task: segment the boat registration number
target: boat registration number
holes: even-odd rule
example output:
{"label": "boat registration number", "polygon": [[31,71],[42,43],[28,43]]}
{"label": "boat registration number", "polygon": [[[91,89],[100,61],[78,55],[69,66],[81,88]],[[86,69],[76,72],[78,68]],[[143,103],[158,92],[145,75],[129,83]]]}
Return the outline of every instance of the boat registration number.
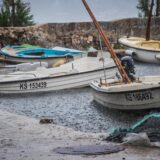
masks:
{"label": "boat registration number", "polygon": [[34,89],[46,88],[47,86],[47,82],[33,82],[29,83],[25,82],[24,83],[20,83],[19,88],[20,86],[20,90]]}
{"label": "boat registration number", "polygon": [[141,92],[129,93],[125,94],[126,100],[131,101],[142,101],[154,99],[153,94],[152,96],[152,92],[148,91],[143,91],[145,92]]}

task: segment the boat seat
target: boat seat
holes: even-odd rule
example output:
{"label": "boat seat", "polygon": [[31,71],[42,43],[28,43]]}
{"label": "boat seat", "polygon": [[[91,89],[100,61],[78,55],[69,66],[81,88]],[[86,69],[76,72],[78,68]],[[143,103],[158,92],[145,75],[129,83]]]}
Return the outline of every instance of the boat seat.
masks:
{"label": "boat seat", "polygon": [[24,55],[28,56],[26,55],[33,56],[42,56],[46,53],[42,52],[30,52],[29,54],[29,52]]}
{"label": "boat seat", "polygon": [[143,47],[149,48],[160,49],[160,43],[158,42],[148,42],[150,43],[146,42],[142,42],[141,45]]}

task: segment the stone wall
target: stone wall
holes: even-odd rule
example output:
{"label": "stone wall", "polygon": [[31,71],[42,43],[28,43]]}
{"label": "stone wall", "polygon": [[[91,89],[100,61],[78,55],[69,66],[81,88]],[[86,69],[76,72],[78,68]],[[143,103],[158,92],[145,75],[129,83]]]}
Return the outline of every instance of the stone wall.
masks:
{"label": "stone wall", "polygon": [[[99,37],[97,31],[94,26],[93,23],[89,22],[85,22],[83,23],[51,23],[39,25],[28,27],[0,27],[0,42],[1,46],[4,46],[8,44],[18,44],[27,43],[35,45],[39,45],[43,47],[50,47],[59,46],[80,49],[85,49],[89,47],[89,46],[93,46],[98,49],[100,47],[99,42]],[[101,22],[101,24],[105,32],[108,36],[111,43],[116,43],[118,38],[125,35],[137,36],[144,37],[145,35],[146,25],[147,19],[138,18],[135,18],[131,19],[124,19],[115,21],[107,22]],[[156,18],[152,20],[151,34],[151,38],[160,40],[160,18]]]}

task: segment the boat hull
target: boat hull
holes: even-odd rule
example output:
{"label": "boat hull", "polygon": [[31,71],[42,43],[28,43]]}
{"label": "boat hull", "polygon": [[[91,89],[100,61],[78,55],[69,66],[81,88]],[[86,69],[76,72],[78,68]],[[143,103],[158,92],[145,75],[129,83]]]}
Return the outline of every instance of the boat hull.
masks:
{"label": "boat hull", "polygon": [[23,63],[29,63],[40,62],[44,62],[48,63],[48,66],[51,67],[57,64],[58,62],[63,61],[69,61],[73,60],[73,56],[63,56],[57,57],[59,56],[55,57],[51,57],[37,58],[29,58],[17,57],[5,55],[5,56],[3,55],[4,58],[7,62],[16,64]]}
{"label": "boat hull", "polygon": [[132,57],[136,60],[139,61],[147,63],[158,63],[156,64],[160,63],[160,57],[159,59],[160,53],[160,52],[156,51],[150,51],[139,49],[134,48],[130,47],[128,47],[131,52]]}
{"label": "boat hull", "polygon": [[[65,75],[51,77],[37,78],[21,80],[12,81],[8,82],[0,82],[0,94],[4,94],[23,93],[42,92],[54,91],[58,90],[74,88],[79,88],[83,87],[88,86],[90,82],[103,76],[104,76],[104,71],[103,69],[99,69],[99,70],[92,71],[80,73],[76,73]],[[111,77],[115,76],[116,71],[117,71],[116,67],[111,67],[106,69],[106,74],[107,78],[111,78]]]}
{"label": "boat hull", "polygon": [[144,40],[146,39],[133,37],[128,38],[124,37],[125,38],[121,38],[120,37],[119,42],[126,47],[129,51],[130,52],[126,52],[130,54],[131,54],[134,59],[140,61],[148,63],[160,63],[160,41],[153,41],[155,40],[146,41]]}
{"label": "boat hull", "polygon": [[104,91],[98,86],[97,82],[93,82],[89,85],[93,88],[93,92],[94,100],[105,107],[113,109],[124,110],[138,110],[156,108],[160,108],[160,86],[158,87],[152,88],[148,88],[129,91],[121,92],[110,92],[108,93]]}

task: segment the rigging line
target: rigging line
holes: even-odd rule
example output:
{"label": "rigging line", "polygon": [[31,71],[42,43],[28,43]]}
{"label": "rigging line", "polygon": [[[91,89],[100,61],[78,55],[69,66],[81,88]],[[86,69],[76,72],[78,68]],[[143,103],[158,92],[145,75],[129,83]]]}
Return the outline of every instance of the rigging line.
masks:
{"label": "rigging line", "polygon": [[102,48],[103,50],[102,45],[102,41],[100,37],[100,34],[99,36],[99,40],[101,52],[102,61],[103,65],[104,75],[105,80],[105,84],[107,84],[106,72],[105,67],[104,60],[105,62],[103,54],[103,52]]}

